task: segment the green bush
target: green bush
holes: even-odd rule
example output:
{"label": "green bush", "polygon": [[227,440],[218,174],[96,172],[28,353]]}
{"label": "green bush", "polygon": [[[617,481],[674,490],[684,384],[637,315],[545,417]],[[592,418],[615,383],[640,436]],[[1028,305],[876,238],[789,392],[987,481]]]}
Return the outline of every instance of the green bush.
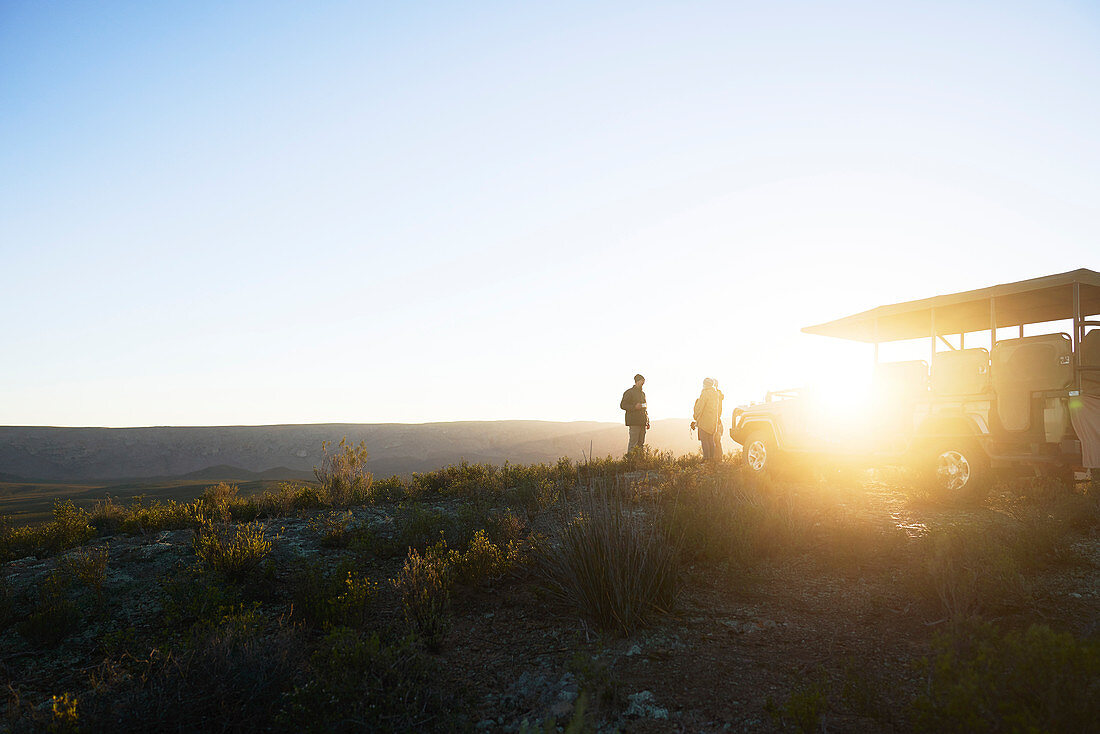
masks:
{"label": "green bush", "polygon": [[103,606],[105,602],[105,586],[109,556],[109,550],[107,546],[91,549],[80,549],[62,559],[58,565],[57,573],[67,575],[93,592],[99,607]]}
{"label": "green bush", "polygon": [[306,680],[289,695],[279,719],[280,728],[291,731],[322,732],[379,731],[391,732],[453,731],[470,729],[470,724],[463,712],[470,706],[466,696],[445,683],[441,665],[422,652],[412,637],[393,643],[384,643],[377,634],[366,635],[339,627],[329,634],[312,657]]}
{"label": "green bush", "polygon": [[98,535],[102,536],[115,534],[120,531],[121,525],[127,514],[127,509],[120,504],[116,504],[112,498],[108,497],[104,499],[96,501],[90,514],[90,522]]}
{"label": "green bush", "polygon": [[422,554],[416,549],[411,547],[400,572],[391,582],[399,596],[404,617],[410,629],[420,636],[431,649],[438,649],[450,624],[449,614],[452,573],[448,563],[448,556],[445,542],[441,542]]}
{"label": "green bush", "polygon": [[802,681],[793,688],[782,703],[778,704],[769,697],[764,707],[777,725],[784,726],[789,723],[796,731],[809,734],[823,730],[822,721],[829,708],[829,682],[823,671],[819,671],[818,675]]}
{"label": "green bush", "polygon": [[388,478],[372,482],[370,493],[371,500],[375,502],[396,502],[405,499],[407,495],[407,488],[405,482],[399,477],[394,475]]}
{"label": "green bush", "polygon": [[992,625],[985,623],[961,627],[949,634],[936,636],[932,658],[924,660],[921,667],[927,678],[926,691],[914,701],[914,714],[918,728],[927,731],[962,732],[1080,732],[1094,730],[1100,719],[1100,643],[1094,640],[1080,640],[1067,633],[1057,633],[1045,626],[1033,625],[1025,631],[1014,631],[1003,635]]}
{"label": "green bush", "polygon": [[246,580],[254,576],[272,549],[272,543],[267,537],[262,523],[257,522],[244,525],[236,525],[229,528],[220,528],[208,523],[201,525],[195,534],[193,545],[197,560],[205,567],[230,579],[240,581]]}
{"label": "green bush", "polygon": [[325,573],[317,563],[303,563],[294,572],[291,579],[291,590],[292,610],[294,618],[314,627],[324,629],[341,626],[364,629],[374,621],[380,589],[379,584],[348,569],[340,569],[333,573]]}
{"label": "green bush", "polygon": [[242,595],[238,587],[225,584],[221,579],[203,571],[201,567],[193,566],[175,570],[161,581],[162,603],[162,622],[165,627],[171,629],[189,629],[196,626],[209,628],[242,606]]}
{"label": "green bush", "polygon": [[0,544],[7,560],[30,554],[43,555],[52,555],[82,544],[95,536],[96,532],[90,521],[90,514],[85,510],[78,507],[70,500],[55,499],[53,506],[53,520],[43,524],[13,528],[9,526],[3,529],[3,537]]}
{"label": "green bush", "polygon": [[224,482],[206,487],[200,495],[199,500],[204,507],[207,515],[219,519],[223,522],[227,522],[232,518],[234,506],[242,503],[237,486]]}
{"label": "green bush", "polygon": [[336,507],[343,507],[368,501],[373,476],[365,470],[368,454],[364,442],[354,445],[348,444],[345,438],[341,438],[337,450],[330,453],[328,441],[322,443],[322,464],[314,469],[315,476],[322,489],[326,504]]}
{"label": "green bush", "polygon": [[195,528],[204,522],[204,506],[201,502],[181,503],[171,500],[164,502],[156,500],[146,503],[143,497],[138,497],[126,510],[119,527],[122,532],[132,535],[144,535],[169,530]]}
{"label": "green bush", "polygon": [[588,494],[581,501],[579,515],[561,529],[557,542],[544,545],[539,556],[539,564],[550,589],[562,598],[577,606],[584,615],[603,628],[619,630],[627,634],[650,621],[657,614],[672,610],[679,590],[679,573],[676,550],[647,518],[642,510],[625,506],[622,501],[612,496]]}
{"label": "green bush", "polygon": [[80,615],[76,604],[65,595],[72,580],[65,575],[54,572],[47,576],[40,588],[38,601],[25,618],[16,624],[16,630],[31,645],[38,648],[53,648],[69,636],[80,626]]}
{"label": "green bush", "polygon": [[502,545],[495,545],[484,530],[478,530],[474,534],[466,550],[462,552],[450,550],[447,557],[450,570],[456,581],[471,586],[486,585],[498,580],[522,561],[523,553],[521,544],[517,541],[511,541]]}
{"label": "green bush", "polygon": [[309,524],[311,530],[319,536],[321,545],[327,547],[346,548],[356,535],[353,523],[354,517],[350,511],[339,512],[332,511],[323,513],[312,519]]}

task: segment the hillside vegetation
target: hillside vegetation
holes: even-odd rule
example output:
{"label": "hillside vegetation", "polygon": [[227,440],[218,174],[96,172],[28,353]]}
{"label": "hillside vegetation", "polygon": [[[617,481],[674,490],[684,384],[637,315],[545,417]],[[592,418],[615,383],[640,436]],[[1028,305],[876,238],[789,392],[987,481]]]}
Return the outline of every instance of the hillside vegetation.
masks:
{"label": "hillside vegetation", "polygon": [[750,484],[742,481],[737,456],[705,467],[696,458],[644,453],[613,459],[515,465],[459,464],[407,478],[373,479],[364,445],[343,442],[323,447],[314,482],[292,482],[249,497],[227,483],[212,484],[194,501],[101,502],[91,511],[60,501],[50,522],[0,533],[5,570],[0,596],[0,659],[8,686],[3,716],[11,731],[669,731],[1085,731],[1100,720],[1100,503],[1095,488],[1028,483],[999,487],[986,507],[937,507],[905,479],[818,473]]}

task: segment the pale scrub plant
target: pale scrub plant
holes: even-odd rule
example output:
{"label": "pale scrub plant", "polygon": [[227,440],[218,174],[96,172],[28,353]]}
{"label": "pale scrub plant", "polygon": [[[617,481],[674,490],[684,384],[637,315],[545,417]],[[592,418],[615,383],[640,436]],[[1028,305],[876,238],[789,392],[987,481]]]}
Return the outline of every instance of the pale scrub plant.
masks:
{"label": "pale scrub plant", "polygon": [[334,507],[343,507],[368,501],[372,482],[372,475],[366,471],[368,453],[364,442],[354,445],[347,442],[346,438],[342,438],[336,448],[326,441],[322,443],[322,460],[320,466],[314,468],[314,474],[323,491],[326,503]]}
{"label": "pale scrub plant", "polygon": [[578,515],[559,529],[554,539],[544,544],[539,553],[539,566],[551,591],[578,608],[582,614],[601,627],[629,634],[674,607],[680,585],[677,549],[655,525],[643,508],[627,505],[615,495],[589,492],[580,499]]}

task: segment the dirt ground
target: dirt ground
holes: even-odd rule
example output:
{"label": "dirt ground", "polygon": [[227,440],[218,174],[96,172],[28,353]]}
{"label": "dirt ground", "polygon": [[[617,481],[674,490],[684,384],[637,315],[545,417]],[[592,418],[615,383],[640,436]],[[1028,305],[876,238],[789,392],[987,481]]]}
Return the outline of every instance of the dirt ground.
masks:
{"label": "dirt ground", "polygon": [[[946,523],[978,527],[1009,521],[1020,498],[1010,490],[994,494],[985,506],[967,510],[914,502],[891,484],[868,477],[834,496],[819,518],[825,524],[832,513],[885,530],[901,530],[904,546],[888,555],[836,563],[837,544],[824,540],[798,553],[769,558],[749,570],[702,562],[684,569],[677,607],[653,624],[629,636],[598,630],[573,606],[549,593],[529,571],[488,588],[458,589],[452,601],[453,622],[440,650],[432,653],[444,672],[437,684],[465,691],[470,702],[469,728],[480,731],[517,731],[552,719],[562,726],[574,717],[579,700],[587,702],[587,722],[599,731],[678,732],[811,730],[868,732],[912,730],[908,706],[925,682],[916,662],[930,654],[933,637],[951,624],[938,604],[914,593],[906,556],[929,526]],[[147,536],[99,538],[90,545],[111,545],[111,563],[107,579],[114,617],[99,628],[89,627],[56,648],[41,653],[30,649],[10,627],[0,636],[0,673],[25,701],[41,707],[54,694],[83,686],[102,658],[104,632],[155,626],[162,608],[151,586],[192,560],[191,530],[174,530]],[[1028,602],[1000,611],[994,622],[1013,629],[1037,622],[1084,637],[1100,633],[1100,541],[1094,525],[1089,533],[1074,535],[1067,559],[1028,577]],[[279,533],[281,554],[336,560],[342,551],[319,547],[311,516],[267,521]],[[16,594],[30,594],[59,559],[25,558],[5,564],[5,580]],[[381,524],[392,520],[393,507],[368,507],[354,510],[360,522]],[[392,574],[401,561],[393,558],[379,573]],[[274,601],[271,614],[288,613],[285,603]]]}
{"label": "dirt ground", "polygon": [[[909,567],[873,562],[858,573],[840,573],[810,553],[766,564],[748,579],[723,569],[697,566],[688,569],[677,610],[655,625],[627,638],[595,631],[572,609],[524,585],[501,590],[490,600],[474,597],[458,605],[454,632],[441,654],[457,679],[470,681],[482,696],[481,727],[486,730],[513,729],[520,720],[567,719],[578,687],[578,667],[604,695],[592,704],[604,730],[655,732],[765,731],[798,730],[799,724],[782,710],[793,694],[822,692],[820,731],[868,732],[910,730],[906,707],[925,683],[916,663],[930,653],[933,636],[950,626],[939,607],[915,598],[905,579]],[[992,621],[1014,628],[1037,622],[1085,636],[1100,633],[1100,539],[1094,535],[1073,541],[1074,560],[1029,579],[1032,596],[1028,604]],[[889,484],[869,479],[862,488],[837,504],[850,516],[904,529],[915,540],[929,524],[998,522],[1015,498],[1011,493],[991,498],[988,508],[964,509],[913,503]]]}

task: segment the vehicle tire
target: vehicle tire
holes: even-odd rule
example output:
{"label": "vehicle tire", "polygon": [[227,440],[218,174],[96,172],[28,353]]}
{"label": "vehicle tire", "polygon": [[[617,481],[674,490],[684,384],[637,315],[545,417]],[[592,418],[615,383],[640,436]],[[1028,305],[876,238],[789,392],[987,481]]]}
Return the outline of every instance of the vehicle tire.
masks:
{"label": "vehicle tire", "polygon": [[770,431],[763,429],[758,429],[749,433],[742,447],[742,470],[747,477],[759,477],[774,471],[776,460],[776,447]]}
{"label": "vehicle tire", "polygon": [[924,463],[925,479],[930,485],[933,495],[939,500],[955,504],[972,504],[982,501],[988,493],[990,474],[989,462],[986,454],[975,442],[962,440],[944,442],[936,445],[928,454]]}

